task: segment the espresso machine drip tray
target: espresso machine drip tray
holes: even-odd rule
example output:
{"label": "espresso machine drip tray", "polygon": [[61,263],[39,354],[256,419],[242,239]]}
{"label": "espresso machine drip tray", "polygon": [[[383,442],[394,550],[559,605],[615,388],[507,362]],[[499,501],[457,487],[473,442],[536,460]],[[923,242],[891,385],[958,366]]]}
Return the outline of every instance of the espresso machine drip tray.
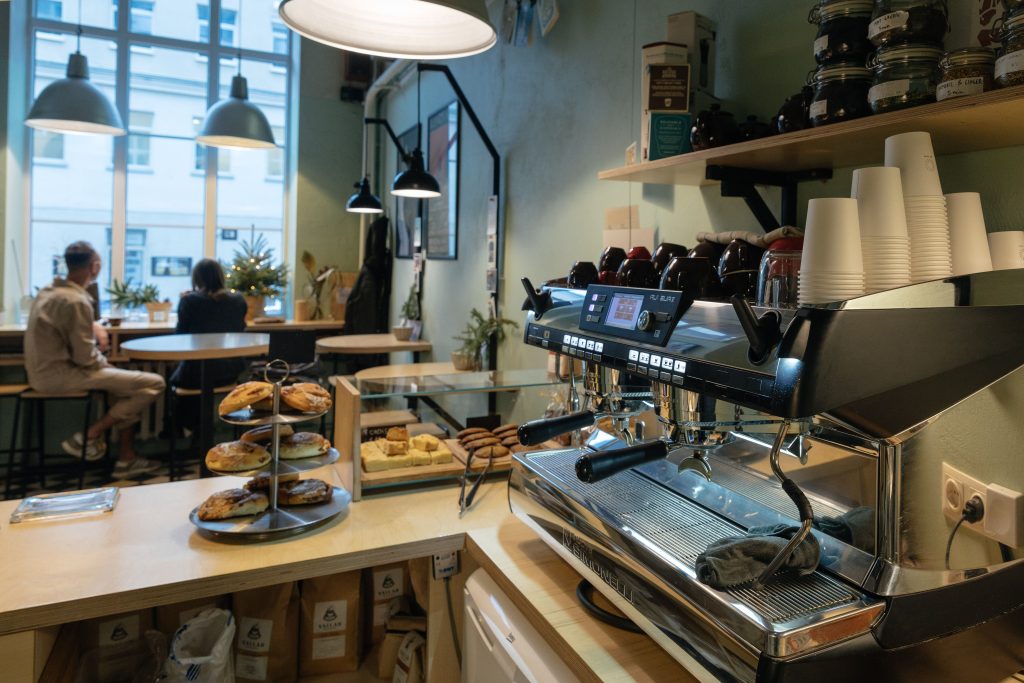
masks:
{"label": "espresso machine drip tray", "polygon": [[[693,579],[695,558],[710,544],[723,538],[743,535],[743,530],[694,505],[682,502],[680,497],[632,470],[593,484],[581,483],[575,475],[574,464],[583,449],[569,449],[528,454],[527,458],[537,467],[544,470],[566,490],[570,490],[599,510],[608,521],[615,521],[656,545],[686,568]],[[862,596],[823,574],[816,573],[807,576],[783,579],[760,590],[736,589],[725,592],[740,605],[761,617],[766,622],[778,625],[819,613],[824,610],[858,602]]]}

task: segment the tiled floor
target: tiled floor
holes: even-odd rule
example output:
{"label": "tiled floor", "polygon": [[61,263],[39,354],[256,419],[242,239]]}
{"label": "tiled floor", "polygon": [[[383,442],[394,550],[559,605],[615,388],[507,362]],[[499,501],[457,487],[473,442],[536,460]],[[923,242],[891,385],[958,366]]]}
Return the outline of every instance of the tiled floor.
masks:
{"label": "tiled floor", "polygon": [[[128,487],[137,485],[162,483],[170,481],[169,468],[161,459],[154,455],[145,455],[150,459],[161,463],[161,467],[151,472],[124,479],[114,479],[101,469],[97,468],[87,471],[84,482],[84,489],[106,486]],[[74,490],[78,489],[78,471],[58,471],[47,475],[45,489],[37,476],[26,482],[25,496]],[[178,479],[194,479],[199,477],[199,464],[195,459],[188,461],[179,461],[177,468]],[[18,488],[21,483],[17,477],[13,483],[12,498],[22,497]],[[5,487],[4,470],[0,467],[0,495]],[[66,465],[70,460],[53,458],[54,464]]]}

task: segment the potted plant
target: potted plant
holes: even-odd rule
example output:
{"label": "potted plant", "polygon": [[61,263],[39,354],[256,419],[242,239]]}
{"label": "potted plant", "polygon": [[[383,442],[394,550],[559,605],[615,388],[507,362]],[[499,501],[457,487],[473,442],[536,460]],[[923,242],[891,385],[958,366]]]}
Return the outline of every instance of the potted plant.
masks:
{"label": "potted plant", "polygon": [[121,318],[116,313],[117,309],[130,311],[144,306],[147,310],[149,322],[165,322],[169,319],[169,315],[172,304],[169,300],[159,301],[159,288],[152,284],[134,287],[129,280],[122,282],[115,279],[107,291],[111,297],[111,303],[116,312],[110,318],[117,319],[119,324]]}
{"label": "potted plant", "polygon": [[273,249],[269,248],[263,234],[250,241],[242,240],[240,249],[235,251],[231,265],[227,267],[226,285],[233,291],[241,293],[245,297],[248,309],[247,321],[262,316],[266,297],[279,296],[286,285],[287,279],[287,269],[285,265],[273,266]]}
{"label": "potted plant", "polygon": [[420,306],[419,295],[414,284],[410,287],[409,294],[401,309],[401,317],[398,325],[392,328],[392,332],[396,339],[400,341],[408,341],[412,336],[415,327],[413,323],[420,320],[421,310]]}
{"label": "potted plant", "polygon": [[518,330],[518,324],[514,321],[507,319],[490,317],[486,318],[475,308],[471,310],[470,317],[462,334],[453,337],[462,343],[459,349],[451,353],[452,362],[457,370],[479,370],[482,366],[483,351],[493,336],[495,346],[503,341],[506,336],[506,326]]}

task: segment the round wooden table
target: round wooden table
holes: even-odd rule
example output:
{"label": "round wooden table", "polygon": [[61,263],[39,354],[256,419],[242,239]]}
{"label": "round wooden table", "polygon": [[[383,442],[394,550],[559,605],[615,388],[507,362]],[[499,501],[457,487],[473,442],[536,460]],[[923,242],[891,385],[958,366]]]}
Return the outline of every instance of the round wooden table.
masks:
{"label": "round wooden table", "polygon": [[200,393],[200,419],[198,427],[198,442],[200,450],[200,469],[205,475],[206,471],[203,455],[212,447],[214,429],[212,412],[213,392],[213,379],[206,371],[207,361],[212,360],[256,356],[267,354],[269,347],[269,335],[253,333],[204,333],[200,334],[176,334],[147,337],[127,341],[121,344],[121,351],[132,360],[167,361],[199,361],[201,382]]}
{"label": "round wooden table", "polygon": [[432,345],[427,341],[399,341],[391,333],[375,334],[346,335],[326,337],[317,340],[316,349],[319,353],[328,354],[370,354],[389,353],[406,351],[414,353],[414,359],[418,360],[418,353],[422,351],[431,351]]}

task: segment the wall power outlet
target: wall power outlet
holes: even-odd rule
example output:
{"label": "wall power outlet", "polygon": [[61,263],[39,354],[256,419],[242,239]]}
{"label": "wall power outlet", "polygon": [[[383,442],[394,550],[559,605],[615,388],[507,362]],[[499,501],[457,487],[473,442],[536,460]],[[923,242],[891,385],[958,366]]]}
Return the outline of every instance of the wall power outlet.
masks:
{"label": "wall power outlet", "polygon": [[944,515],[954,521],[960,518],[964,504],[974,496],[978,496],[984,504],[984,514],[983,519],[975,523],[964,522],[964,526],[998,542],[1014,548],[1024,547],[1024,494],[993,483],[985,483],[962,472],[947,463],[942,464],[942,504]]}
{"label": "wall power outlet", "polygon": [[457,551],[447,551],[449,552],[437,553],[432,556],[433,578],[436,580],[448,578],[458,573],[459,569],[459,555]]}

